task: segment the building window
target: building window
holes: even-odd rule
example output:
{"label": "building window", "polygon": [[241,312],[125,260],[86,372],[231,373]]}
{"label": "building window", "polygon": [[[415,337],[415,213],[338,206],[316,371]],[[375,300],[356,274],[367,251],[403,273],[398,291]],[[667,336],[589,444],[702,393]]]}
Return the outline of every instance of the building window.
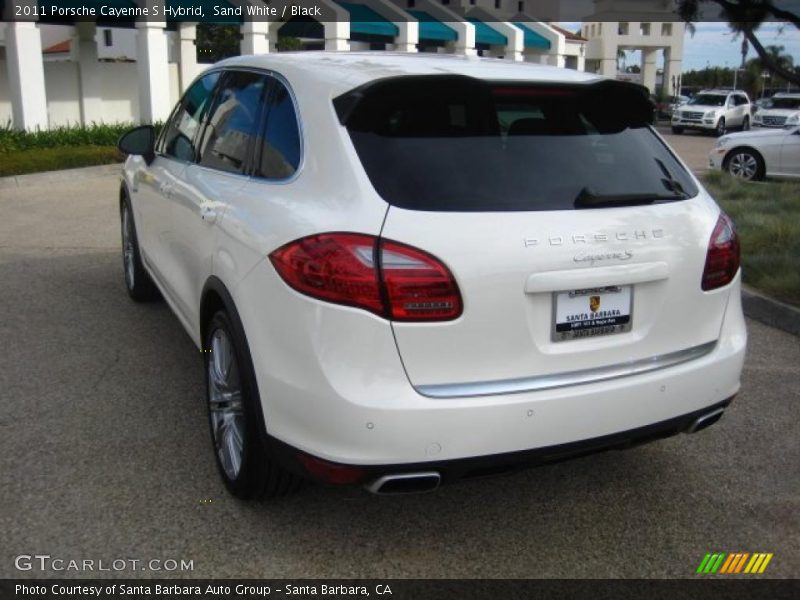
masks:
{"label": "building window", "polygon": [[495,9],[500,9],[501,7],[501,0],[495,0]]}
{"label": "building window", "polygon": [[593,23],[590,27],[590,34],[593,38],[594,37],[595,31],[595,26]]}
{"label": "building window", "polygon": [[113,44],[113,33],[111,29],[105,29],[103,30],[104,42],[104,46],[107,47],[111,47]]}
{"label": "building window", "polygon": [[408,0],[407,7],[410,8],[414,8],[415,6],[415,0]]}
{"label": "building window", "polygon": [[620,35],[628,35],[629,31],[629,23],[625,22],[621,22],[620,24],[619,22],[618,33]]}
{"label": "building window", "polygon": [[597,34],[598,36],[602,35],[602,22],[600,22],[599,24],[598,22]]}
{"label": "building window", "polygon": [[662,23],[661,31],[661,35],[667,37],[671,36],[672,34],[672,24],[670,23]]}
{"label": "building window", "polygon": [[640,26],[640,34],[643,36],[649,36],[650,34],[650,23],[641,23]]}
{"label": "building window", "polygon": [[524,12],[524,3],[525,2],[522,1],[518,2],[518,12]]}

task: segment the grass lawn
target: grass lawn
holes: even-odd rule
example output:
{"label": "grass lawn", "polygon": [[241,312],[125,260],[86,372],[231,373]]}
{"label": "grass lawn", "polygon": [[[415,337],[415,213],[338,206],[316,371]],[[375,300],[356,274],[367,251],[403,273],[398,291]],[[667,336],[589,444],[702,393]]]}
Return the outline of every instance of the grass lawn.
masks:
{"label": "grass lawn", "polygon": [[725,173],[711,172],[704,176],[704,183],[711,194],[734,221],[741,239],[744,282],[770,296],[795,305],[800,305],[800,183],[773,181],[748,183],[737,180]]}
{"label": "grass lawn", "polygon": [[113,146],[78,145],[72,146],[45,148],[33,148],[8,152],[0,152],[0,177],[30,173],[107,164],[124,161],[124,156]]}

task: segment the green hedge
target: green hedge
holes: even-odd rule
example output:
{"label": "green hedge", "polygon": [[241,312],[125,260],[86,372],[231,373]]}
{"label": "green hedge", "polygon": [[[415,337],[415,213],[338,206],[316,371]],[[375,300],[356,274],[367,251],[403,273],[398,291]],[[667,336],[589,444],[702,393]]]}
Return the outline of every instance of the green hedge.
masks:
{"label": "green hedge", "polygon": [[54,148],[36,148],[0,154],[0,177],[32,173],[90,166],[120,162],[124,160],[124,156],[113,146],[83,145],[85,146],[70,146]]}
{"label": "green hedge", "polygon": [[[94,124],[87,126],[69,126],[31,132],[14,130],[8,122],[6,126],[0,127],[0,154],[15,152],[37,148],[51,148],[81,146],[115,146],[121,135],[136,124],[131,123],[113,124]],[[158,131],[161,127],[160,123],[155,125]]]}
{"label": "green hedge", "polygon": [[796,261],[800,255],[800,183],[787,181],[744,182],[725,173],[713,171],[705,175],[704,184],[721,206],[733,219],[741,239],[743,274],[744,282],[773,297],[800,306],[800,270]]}

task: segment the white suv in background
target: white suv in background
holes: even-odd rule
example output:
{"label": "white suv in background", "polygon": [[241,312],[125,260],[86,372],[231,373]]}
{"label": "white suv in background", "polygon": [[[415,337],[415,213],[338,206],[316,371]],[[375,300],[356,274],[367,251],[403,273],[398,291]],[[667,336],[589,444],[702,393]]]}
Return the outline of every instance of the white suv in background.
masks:
{"label": "white suv in background", "polygon": [[127,154],[119,197],[125,283],[135,301],[163,296],[202,353],[211,436],[220,474],[231,493],[244,498],[285,493],[303,478],[338,484],[362,484],[375,493],[425,491],[449,481],[700,430],[717,421],[738,390],[747,337],[740,300],[739,242],[731,221],[651,127],[652,108],[644,87],[565,69],[487,59],[448,56],[302,52],[236,57],[214,66],[191,85],[156,140],[153,127],[137,127],[119,141]]}
{"label": "white suv in background", "polygon": [[673,133],[680,134],[686,129],[694,129],[711,132],[718,136],[724,135],[729,129],[738,128],[744,131],[749,129],[751,124],[751,109],[750,100],[744,91],[706,90],[698,93],[678,109],[673,112],[671,123]]}
{"label": "white suv in background", "polygon": [[757,111],[753,118],[753,125],[762,127],[779,128],[796,126],[800,125],[800,93],[777,93],[768,101],[765,107]]}

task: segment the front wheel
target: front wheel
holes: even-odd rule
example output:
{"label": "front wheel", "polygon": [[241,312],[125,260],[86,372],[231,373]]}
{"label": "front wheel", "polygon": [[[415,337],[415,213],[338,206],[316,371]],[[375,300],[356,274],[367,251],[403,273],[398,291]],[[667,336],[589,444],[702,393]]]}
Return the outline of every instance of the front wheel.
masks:
{"label": "front wheel", "polygon": [[294,490],[299,486],[300,479],[273,463],[268,456],[265,430],[255,375],[243,335],[238,335],[227,312],[221,309],[212,318],[208,327],[204,346],[208,415],[212,441],[218,469],[229,492],[238,498],[247,499],[278,496]]}
{"label": "front wheel", "polygon": [[684,130],[682,127],[672,126],[672,133],[675,134],[682,134]]}
{"label": "front wheel", "polygon": [[724,167],[728,172],[735,177],[746,180],[757,180],[762,178],[764,174],[764,163],[760,156],[753,151],[748,149],[736,149],[726,159]]}
{"label": "front wheel", "polygon": [[716,126],[715,130],[715,134],[718,138],[726,134],[726,123],[724,118],[720,118]]}

